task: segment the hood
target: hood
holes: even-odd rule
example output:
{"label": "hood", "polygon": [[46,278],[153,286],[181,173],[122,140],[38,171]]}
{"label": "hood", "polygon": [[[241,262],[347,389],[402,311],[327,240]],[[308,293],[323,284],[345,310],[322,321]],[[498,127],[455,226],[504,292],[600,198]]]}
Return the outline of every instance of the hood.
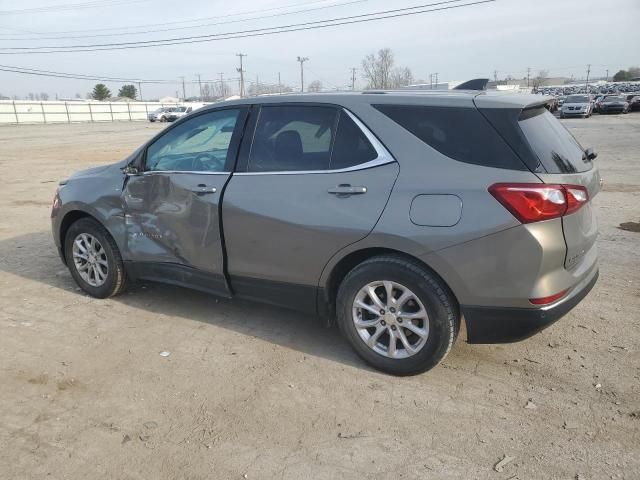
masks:
{"label": "hood", "polygon": [[590,102],[569,103],[568,103],[566,101],[563,105],[563,107],[586,107],[590,105]]}
{"label": "hood", "polygon": [[70,176],[66,179],[59,182],[60,185],[64,185],[69,181],[84,178],[98,176],[103,173],[107,171],[115,170],[123,168],[127,165],[127,159],[115,163],[107,165],[92,167],[87,169],[81,170],[75,172]]}

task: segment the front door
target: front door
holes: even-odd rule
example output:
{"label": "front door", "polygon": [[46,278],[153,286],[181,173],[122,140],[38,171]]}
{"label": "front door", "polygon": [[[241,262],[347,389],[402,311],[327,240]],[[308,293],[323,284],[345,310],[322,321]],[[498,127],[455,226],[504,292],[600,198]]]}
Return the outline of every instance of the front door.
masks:
{"label": "front door", "polygon": [[291,104],[261,106],[248,158],[243,160],[246,145],[243,143],[239,172],[234,174],[227,187],[222,208],[228,261],[228,271],[233,289],[238,295],[285,305],[303,310],[314,310],[317,287],[322,270],[333,255],[346,246],[363,238],[373,229],[384,208],[399,170],[398,165],[375,137],[349,112],[332,106]]}
{"label": "front door", "polygon": [[218,293],[228,293],[223,270],[223,253],[218,211],[221,194],[231,174],[246,113],[243,108],[229,108],[201,114],[171,127],[146,148],[143,173],[129,177],[123,192],[127,232],[127,252],[138,276],[181,284],[187,284]]}

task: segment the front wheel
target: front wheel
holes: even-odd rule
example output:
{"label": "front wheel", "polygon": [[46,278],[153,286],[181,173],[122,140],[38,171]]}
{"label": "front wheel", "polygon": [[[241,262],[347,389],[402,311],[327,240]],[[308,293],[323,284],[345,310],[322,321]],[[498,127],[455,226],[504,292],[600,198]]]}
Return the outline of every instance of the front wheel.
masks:
{"label": "front wheel", "polygon": [[427,371],[443,360],[450,350],[458,333],[460,322],[457,304],[449,290],[440,279],[417,263],[400,256],[390,255],[372,258],[355,267],[344,279],[339,288],[337,298],[337,313],[339,327],[358,355],[375,368],[396,375],[411,375]]}
{"label": "front wheel", "polygon": [[89,218],[82,218],[71,225],[65,237],[65,256],[68,268],[79,287],[92,296],[98,298],[107,298],[118,294],[125,288],[126,280],[126,275],[123,262],[116,243],[106,229],[96,220]]}

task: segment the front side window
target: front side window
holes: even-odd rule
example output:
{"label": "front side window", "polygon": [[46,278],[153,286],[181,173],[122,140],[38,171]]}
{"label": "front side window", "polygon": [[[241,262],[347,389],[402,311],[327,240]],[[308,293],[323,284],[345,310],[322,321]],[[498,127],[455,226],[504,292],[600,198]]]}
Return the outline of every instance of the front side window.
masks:
{"label": "front side window", "polygon": [[257,123],[250,155],[248,170],[254,172],[279,171],[298,171],[325,170],[329,168],[338,112],[334,107],[301,106],[293,105],[291,106],[263,106]]}
{"label": "front side window", "polygon": [[230,144],[240,109],[230,109],[203,114],[190,119],[170,130],[148,147],[146,158],[146,171],[183,171],[224,172]]}

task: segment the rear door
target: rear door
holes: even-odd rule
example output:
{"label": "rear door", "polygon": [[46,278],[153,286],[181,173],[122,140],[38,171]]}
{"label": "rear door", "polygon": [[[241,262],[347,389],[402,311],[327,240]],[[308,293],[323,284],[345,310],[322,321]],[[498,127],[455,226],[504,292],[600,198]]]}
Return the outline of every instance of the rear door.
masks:
{"label": "rear door", "polygon": [[123,191],[127,233],[127,249],[130,259],[134,261],[140,276],[169,282],[197,284],[201,282],[204,289],[226,293],[223,266],[223,253],[218,211],[221,195],[232,171],[246,114],[246,109],[238,107],[218,110],[197,115],[170,128],[146,148],[143,174],[130,176]]}
{"label": "rear door", "polygon": [[[519,125],[531,148],[536,155],[544,169],[544,173],[536,172],[543,182],[553,184],[576,185],[586,187],[590,201],[600,191],[600,174],[593,161],[588,159],[583,148],[565,127],[550,113],[542,108],[522,112]],[[576,269],[586,260],[590,252],[595,255],[594,249],[597,235],[597,226],[592,201],[589,202],[576,212],[562,218],[564,236],[567,249],[565,268]]]}
{"label": "rear door", "polygon": [[375,137],[349,112],[334,106],[301,104],[266,105],[256,110],[253,140],[243,144],[237,173],[230,180],[225,193],[222,211],[229,273],[233,289],[238,295],[283,304],[304,310],[314,310],[316,290],[322,270],[332,256],[342,248],[363,238],[373,229],[384,208],[398,173],[398,165]]}

